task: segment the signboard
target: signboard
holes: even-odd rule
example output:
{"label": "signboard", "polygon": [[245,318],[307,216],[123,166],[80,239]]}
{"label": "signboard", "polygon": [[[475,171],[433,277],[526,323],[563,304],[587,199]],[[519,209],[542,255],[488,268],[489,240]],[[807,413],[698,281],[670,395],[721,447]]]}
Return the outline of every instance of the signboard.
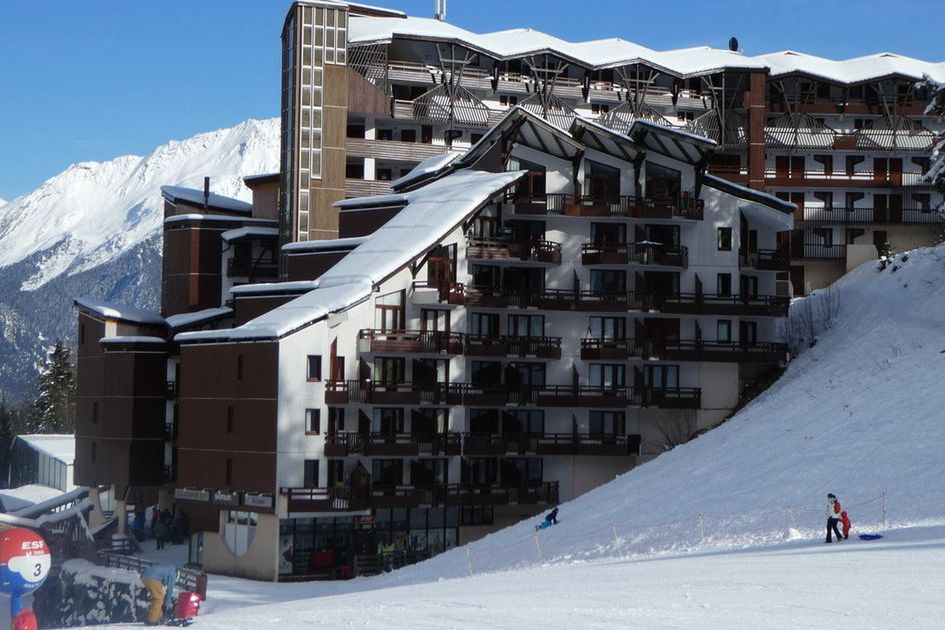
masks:
{"label": "signboard", "polygon": [[258,494],[250,494],[246,493],[243,498],[243,505],[251,507],[267,508],[270,509],[273,507],[273,499],[271,496]]}
{"label": "signboard", "polygon": [[36,590],[42,585],[48,575],[51,564],[50,552],[43,538],[34,531],[22,528],[14,528],[0,532],[0,592],[10,595],[10,604],[11,618],[24,617],[32,617],[31,613],[22,609],[22,596]]}
{"label": "signboard", "polygon": [[213,494],[213,502],[217,504],[232,506],[236,506],[239,505],[239,493],[234,491],[216,490]]}
{"label": "signboard", "polygon": [[175,498],[178,499],[206,502],[210,501],[210,494],[208,490],[203,490],[184,488],[175,488]]}

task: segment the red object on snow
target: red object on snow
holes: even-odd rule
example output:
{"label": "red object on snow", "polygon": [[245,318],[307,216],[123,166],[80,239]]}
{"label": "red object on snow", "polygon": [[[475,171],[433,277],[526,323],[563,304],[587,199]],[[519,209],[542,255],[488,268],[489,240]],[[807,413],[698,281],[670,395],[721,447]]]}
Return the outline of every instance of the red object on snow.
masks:
{"label": "red object on snow", "polygon": [[847,538],[850,530],[852,526],[851,520],[850,520],[846,511],[842,511],[840,515],[842,526],[842,531],[844,538]]}
{"label": "red object on snow", "polygon": [[175,608],[174,617],[178,619],[190,619],[198,616],[201,599],[195,592],[185,591],[179,594]]}

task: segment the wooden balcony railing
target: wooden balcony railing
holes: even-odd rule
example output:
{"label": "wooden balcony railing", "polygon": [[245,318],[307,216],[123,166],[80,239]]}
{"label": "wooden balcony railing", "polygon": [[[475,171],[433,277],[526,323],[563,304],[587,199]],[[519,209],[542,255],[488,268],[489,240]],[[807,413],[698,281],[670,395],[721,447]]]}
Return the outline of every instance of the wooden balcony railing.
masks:
{"label": "wooden balcony railing", "polygon": [[625,407],[630,399],[630,388],[624,386],[564,385],[547,385],[539,388],[538,405],[544,407],[575,407],[614,408]]}
{"label": "wooden balcony railing", "polygon": [[809,208],[805,207],[803,213],[803,222],[831,224],[878,224],[907,225],[938,224],[944,222],[941,214],[929,208],[858,208],[834,207],[830,209],[819,207]]}
{"label": "wooden balcony railing", "polygon": [[788,271],[790,267],[790,256],[787,251],[781,250],[761,250],[751,251],[739,250],[739,263],[742,268],[752,268],[759,271]]}
{"label": "wooden balcony railing", "polygon": [[782,317],[787,315],[789,300],[786,296],[772,296],[768,295],[748,296],[723,296],[700,294],[686,294],[680,293],[660,298],[659,310],[665,313],[680,314],[774,317]]}
{"label": "wooden balcony railing", "polygon": [[649,243],[633,243],[599,244],[589,243],[582,245],[582,264],[587,265],[610,264],[625,264],[656,265],[688,268],[688,248],[680,245],[664,245]]}
{"label": "wooden balcony railing", "polygon": [[445,145],[409,142],[394,140],[366,139],[361,138],[346,138],[345,145],[348,157],[363,157],[418,162],[431,157],[438,156],[451,148]]}
{"label": "wooden balcony railing", "polygon": [[606,198],[559,193],[540,195],[523,196],[510,193],[509,200],[514,204],[516,214],[558,215],[580,217],[622,217],[652,219],[680,219],[703,220],[704,201],[689,193],[685,193],[678,198],[657,198],[645,197],[641,198],[626,195]]}
{"label": "wooden balcony railing", "polygon": [[327,404],[380,404],[403,405],[438,404],[450,404],[447,399],[447,384],[428,382],[383,382],[348,380],[350,381],[331,380],[326,383],[325,400]]}
{"label": "wooden balcony railing", "polygon": [[533,356],[538,358],[557,359],[561,357],[561,337],[527,336],[495,336],[466,334],[465,338],[464,353],[468,356],[505,356],[528,357]]}
{"label": "wooden balcony railing", "polygon": [[636,345],[633,339],[611,339],[585,338],[581,340],[581,360],[625,360],[631,357],[636,357],[641,356],[642,348]]}
{"label": "wooden balcony railing", "polygon": [[845,244],[839,243],[830,244],[822,243],[813,243],[793,242],[791,245],[791,258],[797,260],[811,260],[842,261],[846,261],[847,248]]}
{"label": "wooden balcony railing", "polygon": [[638,404],[644,407],[656,407],[666,409],[699,409],[701,405],[701,388],[661,388],[645,387],[639,390]]}
{"label": "wooden balcony railing", "polygon": [[393,434],[373,432],[369,433],[355,433],[339,432],[325,435],[325,457],[344,457],[352,455],[381,456],[418,456],[457,455],[461,454],[462,434],[455,432],[431,433],[401,433]]}
{"label": "wooden balcony railing", "polygon": [[543,435],[537,439],[537,455],[584,455],[607,456],[632,456],[640,454],[641,436],[637,434],[624,435],[606,434],[555,433]]}
{"label": "wooden balcony railing", "polygon": [[227,259],[227,277],[246,277],[251,279],[262,278],[276,278],[278,274],[278,265],[270,262],[257,262],[249,260],[234,258]]}
{"label": "wooden balcony railing", "polygon": [[370,329],[362,329],[359,333],[359,340],[367,340],[370,353],[421,353],[444,354],[463,354],[463,334],[437,331],[385,331]]}
{"label": "wooden balcony railing", "polygon": [[766,186],[775,187],[860,188],[919,187],[930,185],[921,180],[921,173],[914,173],[858,171],[853,173],[842,172],[806,171],[780,171],[768,168],[765,172]]}
{"label": "wooden balcony railing", "polygon": [[505,238],[489,237],[469,237],[468,242],[467,257],[471,259],[504,260],[532,261],[554,264],[561,264],[561,247],[560,243],[544,240],[532,241],[523,241]]}
{"label": "wooden balcony railing", "polygon": [[663,360],[683,361],[725,362],[748,363],[756,362],[765,363],[780,363],[787,360],[787,346],[781,343],[759,342],[752,343],[684,340],[653,340],[646,343],[646,356]]}

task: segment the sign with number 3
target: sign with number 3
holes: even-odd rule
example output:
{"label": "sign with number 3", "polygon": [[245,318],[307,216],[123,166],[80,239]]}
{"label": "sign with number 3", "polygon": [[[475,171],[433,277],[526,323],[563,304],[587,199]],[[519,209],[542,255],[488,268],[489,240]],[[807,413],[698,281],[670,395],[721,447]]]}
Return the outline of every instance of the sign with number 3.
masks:
{"label": "sign with number 3", "polygon": [[40,587],[48,575],[51,563],[50,551],[42,537],[31,530],[19,528],[0,531],[0,593],[9,595],[11,599],[11,614],[15,619],[21,614],[32,616],[28,611],[21,611],[21,600],[22,596],[35,590]]}

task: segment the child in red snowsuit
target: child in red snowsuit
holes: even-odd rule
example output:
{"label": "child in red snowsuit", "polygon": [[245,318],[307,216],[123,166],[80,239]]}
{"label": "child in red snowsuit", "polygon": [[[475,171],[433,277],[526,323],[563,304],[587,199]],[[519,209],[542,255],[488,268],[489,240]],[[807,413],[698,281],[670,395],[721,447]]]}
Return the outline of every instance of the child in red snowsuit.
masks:
{"label": "child in red snowsuit", "polygon": [[[848,539],[850,530],[852,526],[852,524],[846,511],[841,511],[840,518],[842,526],[842,533],[844,539]],[[839,505],[839,501],[837,504]]]}

